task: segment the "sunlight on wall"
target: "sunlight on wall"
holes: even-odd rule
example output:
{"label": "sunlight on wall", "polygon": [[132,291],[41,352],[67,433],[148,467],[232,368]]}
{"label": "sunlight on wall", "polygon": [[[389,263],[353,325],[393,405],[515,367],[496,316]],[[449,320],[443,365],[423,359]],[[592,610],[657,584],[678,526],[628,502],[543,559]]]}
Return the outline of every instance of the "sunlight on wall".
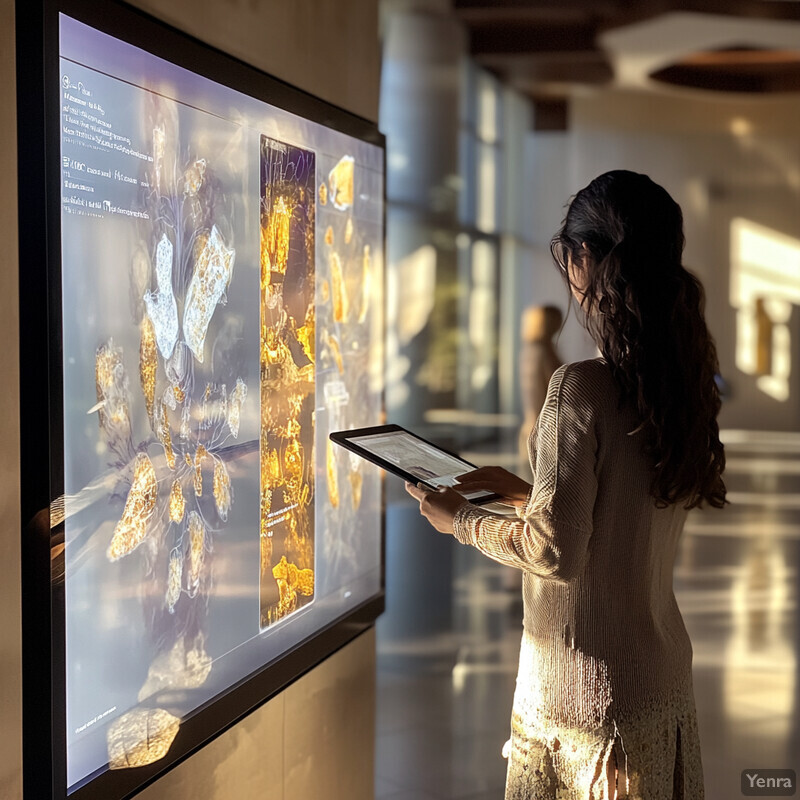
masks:
{"label": "sunlight on wall", "polygon": [[491,145],[480,143],[479,148],[478,177],[477,214],[476,224],[481,231],[495,231],[497,226],[496,210],[497,206],[497,148]]}
{"label": "sunlight on wall", "polygon": [[791,342],[788,324],[791,316],[792,304],[800,304],[800,240],[742,218],[734,218],[731,223],[731,257],[730,302],[737,311],[736,366],[745,373],[757,376],[757,385],[759,389],[777,400],[786,402],[789,398],[789,379],[791,364]]}
{"label": "sunlight on wall", "polygon": [[411,366],[410,358],[400,352],[427,326],[433,310],[436,280],[436,249],[431,245],[424,245],[397,262],[392,269],[387,270],[386,288],[387,296],[386,320],[387,324],[386,350],[387,354],[386,401],[389,406],[400,406],[408,399],[410,388],[406,379]]}
{"label": "sunlight on wall", "polygon": [[498,83],[488,75],[479,75],[478,80],[476,133],[478,140],[476,210],[476,225],[481,231],[491,232],[496,230],[498,226],[499,139],[498,120],[499,108]]}
{"label": "sunlight on wall", "polygon": [[471,383],[474,390],[482,390],[493,374],[493,365],[497,357],[496,346],[496,276],[495,249],[488,241],[479,240],[472,245],[472,277],[469,301],[469,320],[468,324],[469,340],[473,350]]}

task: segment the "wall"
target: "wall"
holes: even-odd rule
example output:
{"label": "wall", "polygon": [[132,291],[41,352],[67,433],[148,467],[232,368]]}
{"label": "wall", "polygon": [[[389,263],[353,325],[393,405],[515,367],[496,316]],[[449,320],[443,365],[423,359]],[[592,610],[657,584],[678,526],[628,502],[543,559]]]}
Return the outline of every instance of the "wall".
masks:
{"label": "wall", "polygon": [[567,363],[595,357],[599,352],[580,322],[581,316],[560,273],[554,264],[550,251],[550,239],[561,227],[568,202],[580,186],[575,177],[575,151],[572,135],[567,132],[555,131],[537,132],[529,132],[526,140],[527,190],[531,242],[530,253],[530,287],[524,293],[530,305],[553,305],[561,309],[566,318],[560,335],[555,339],[557,352],[562,361]]}
{"label": "wall", "polygon": [[[375,638],[373,629],[352,642],[141,794],[147,800],[254,798],[272,800],[294,797],[361,800],[373,797],[375,681]],[[167,0],[136,3],[146,11],[264,70],[369,119],[377,120],[379,57],[377,0],[214,0]],[[18,358],[16,156],[16,104],[13,0],[0,0],[0,170],[0,234],[3,245],[0,278],[0,370],[6,390],[0,393],[0,560],[0,728],[0,796],[5,800],[21,799],[21,680],[20,657]]]}
{"label": "wall", "polygon": [[[504,182],[507,188],[505,206],[510,235],[504,236],[502,246],[504,269],[501,284],[501,319],[512,321],[501,329],[501,381],[501,411],[522,414],[519,356],[521,319],[524,309],[530,306],[555,305],[565,316],[564,326],[554,340],[559,358],[566,363],[596,357],[597,350],[570,303],[570,293],[552,259],[549,246],[552,237],[560,227],[568,200],[574,189],[571,173],[569,136],[566,132],[530,130],[530,120],[524,125],[517,124],[505,130],[519,139],[507,154],[507,169]],[[513,105],[533,106],[518,94],[513,100]],[[534,124],[536,111],[534,107],[526,116],[532,116]]]}
{"label": "wall", "polygon": [[373,121],[377,121],[380,74],[380,53],[378,35],[378,0],[237,0],[133,0],[132,4],[174,26],[265,71],[313,94]]}
{"label": "wall", "polygon": [[[3,521],[0,537],[0,739],[3,743],[0,753],[0,797],[12,800],[21,796],[21,763],[20,568],[19,539],[20,523],[19,500],[19,433],[18,428],[19,408],[17,391],[0,391],[0,517]],[[18,369],[17,236],[16,91],[15,83],[14,0],[0,0],[0,102],[0,240],[4,243],[0,264],[0,365],[4,387],[17,387]]]}
{"label": "wall", "polygon": [[374,627],[294,683],[287,689],[185,761],[139,795],[142,800],[291,800],[298,798],[334,800],[373,800],[374,788],[375,670],[375,632]]}
{"label": "wall", "polygon": [[[687,244],[684,263],[701,278],[707,293],[706,319],[717,344],[721,373],[732,390],[719,415],[721,428],[800,430],[800,309],[795,299],[788,327],[792,342],[788,400],[777,400],[758,388],[756,377],[736,367],[736,312],[731,303],[731,220],[739,216],[800,241],[800,126],[796,95],[762,98],[713,96],[699,91],[648,92],[628,90],[593,90],[572,97],[570,132],[561,143],[551,140],[560,134],[534,134],[533,146],[544,180],[537,183],[534,210],[557,206],[599,174],[610,169],[625,168],[647,173],[673,195],[684,211]],[[552,288],[549,275],[538,279],[548,293]],[[563,161],[565,168],[553,167]],[[536,219],[547,217],[545,210]]]}

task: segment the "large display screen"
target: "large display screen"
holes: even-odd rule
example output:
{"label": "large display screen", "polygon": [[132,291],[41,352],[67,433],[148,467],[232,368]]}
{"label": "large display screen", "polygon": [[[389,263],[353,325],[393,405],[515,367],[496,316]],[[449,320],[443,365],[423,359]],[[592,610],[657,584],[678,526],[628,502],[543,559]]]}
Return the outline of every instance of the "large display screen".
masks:
{"label": "large display screen", "polygon": [[382,396],[383,148],[194,73],[62,13],[58,15],[60,73],[58,123],[60,132],[62,361],[63,379],[64,600],[67,788],[72,792],[106,772],[150,765],[167,755],[183,723],[228,690],[381,591],[381,483],[378,469],[329,442],[329,431],[380,423]]}

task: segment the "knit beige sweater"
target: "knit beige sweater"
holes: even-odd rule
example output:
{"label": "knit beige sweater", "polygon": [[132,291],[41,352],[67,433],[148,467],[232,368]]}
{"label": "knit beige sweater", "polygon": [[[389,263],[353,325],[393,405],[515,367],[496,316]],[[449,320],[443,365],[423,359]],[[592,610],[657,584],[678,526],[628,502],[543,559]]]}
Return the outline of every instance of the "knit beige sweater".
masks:
{"label": "knit beige sweater", "polygon": [[[687,513],[680,502],[659,510],[650,494],[651,466],[641,450],[642,434],[628,435],[640,423],[636,408],[627,401],[620,409],[618,388],[603,358],[563,365],[553,374],[544,406],[528,442],[534,485],[517,518],[503,517],[465,503],[455,515],[454,534],[460,542],[474,546],[495,560],[523,570],[524,632],[513,718],[507,798],[550,797],[578,798],[613,797],[611,793],[597,795],[601,772],[613,761],[624,777],[625,787],[616,789],[618,797],[672,798],[677,772],[686,798],[702,798],[702,775],[691,682],[692,648],[673,593],[672,575],[677,546]],[[547,761],[542,773],[562,794],[524,788],[531,779],[523,760]],[[564,738],[572,743],[572,752],[597,762],[585,765],[565,762]]]}

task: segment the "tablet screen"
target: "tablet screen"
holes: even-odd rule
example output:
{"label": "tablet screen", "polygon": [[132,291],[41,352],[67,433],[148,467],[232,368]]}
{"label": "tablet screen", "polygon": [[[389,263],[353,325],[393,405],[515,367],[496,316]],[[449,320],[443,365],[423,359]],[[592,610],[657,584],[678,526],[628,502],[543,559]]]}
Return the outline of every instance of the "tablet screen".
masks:
{"label": "tablet screen", "polygon": [[[476,467],[430,444],[403,430],[395,430],[361,436],[349,437],[350,442],[409,473],[429,485],[437,487],[444,486],[455,486],[457,477],[475,469]],[[473,502],[492,495],[487,492],[481,491],[463,495],[465,498]]]}

